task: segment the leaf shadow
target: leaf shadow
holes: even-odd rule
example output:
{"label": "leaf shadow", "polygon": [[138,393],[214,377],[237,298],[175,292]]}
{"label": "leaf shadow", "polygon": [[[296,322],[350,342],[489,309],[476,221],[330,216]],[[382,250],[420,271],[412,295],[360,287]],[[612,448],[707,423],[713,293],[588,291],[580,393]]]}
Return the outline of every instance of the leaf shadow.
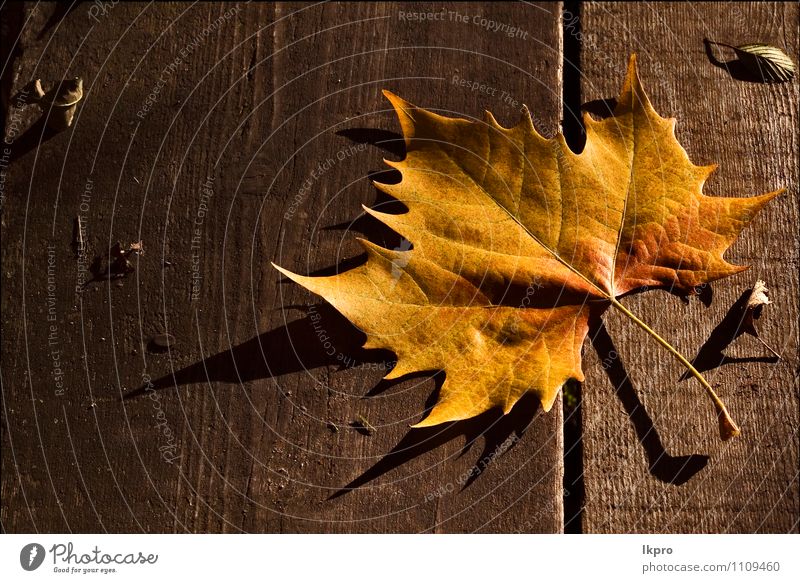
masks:
{"label": "leaf shadow", "polygon": [[[124,401],[142,397],[147,393],[187,385],[213,382],[242,383],[258,379],[270,378],[323,366],[336,366],[341,370],[369,363],[393,363],[393,352],[362,348],[365,335],[328,304],[315,304],[307,307],[287,305],[285,309],[303,309],[307,316],[257,336],[245,342],[150,382],[123,396]],[[498,411],[490,411],[471,419],[430,428],[410,429],[404,438],[376,464],[329,497],[333,499],[358,488],[417,457],[460,437],[466,440],[461,455],[465,454],[481,436],[484,440],[482,452],[463,483],[463,488],[470,486],[497,458],[513,448],[531,424],[539,408],[538,402],[531,393],[519,401],[507,416]],[[325,321],[325,332],[336,341],[337,353],[331,355],[321,348],[315,325],[318,316]],[[394,381],[380,381],[368,396],[411,378],[429,376],[431,373],[419,373]],[[441,372],[433,376],[437,386],[425,405],[427,411],[435,404],[444,376]],[[337,354],[344,354],[346,358],[339,360]]]}
{"label": "leaf shadow", "polygon": [[746,65],[741,59],[737,58],[726,61],[722,61],[717,58],[712,47],[712,42],[708,39],[703,39],[706,55],[711,64],[727,72],[733,79],[752,83],[767,84],[771,83],[765,77],[759,74]]}
{"label": "leaf shadow", "polygon": [[[455,439],[462,438],[466,441],[459,455],[463,455],[470,451],[479,438],[483,437],[483,447],[478,459],[469,471],[465,472],[461,492],[473,484],[496,459],[511,450],[521,439],[534,420],[540,408],[539,402],[532,393],[528,393],[519,400],[507,415],[498,410],[491,410],[471,419],[425,428],[413,428],[385,455],[379,461],[349,483],[331,495],[327,500],[333,500],[361,487],[410,461]],[[426,403],[426,411],[435,404],[444,376],[441,372],[434,376],[437,387]]]}
{"label": "leaf shadow", "polygon": [[48,114],[46,110],[31,126],[29,126],[21,136],[12,143],[9,158],[12,163],[31,151],[42,145],[60,133],[46,125],[46,121]]}
{"label": "leaf shadow", "polygon": [[[753,289],[748,287],[731,306],[724,317],[713,330],[692,361],[693,366],[700,372],[705,372],[727,364],[736,363],[758,362],[773,363],[778,362],[780,358],[773,356],[747,357],[729,357],[723,352],[731,343],[745,332],[743,325],[746,312],[747,301]],[[688,379],[690,375],[687,371],[678,379],[682,381]]]}
{"label": "leaf shadow", "polygon": [[607,98],[605,99],[598,99],[586,102],[580,107],[584,111],[590,113],[600,119],[605,119],[612,116],[613,112],[617,105],[617,98]]}
{"label": "leaf shadow", "polygon": [[[321,231],[352,231],[360,234],[372,242],[388,249],[401,250],[409,250],[414,247],[411,243],[386,225],[371,215],[364,212],[360,214],[353,220],[323,227]],[[382,213],[395,214],[401,214],[408,211],[407,207],[395,199],[377,190],[375,202],[369,207]],[[383,178],[380,182],[387,182]]]}
{"label": "leaf shadow", "polygon": [[336,132],[336,135],[344,137],[358,144],[367,144],[378,147],[395,156],[401,158],[405,156],[405,141],[402,135],[395,132],[378,128],[358,127],[344,129]]}
{"label": "leaf shadow", "polygon": [[[245,342],[150,382],[124,396],[123,400],[134,399],[154,390],[162,390],[183,385],[213,382],[242,383],[258,379],[270,378],[323,366],[337,366],[339,370],[369,363],[392,363],[394,355],[388,351],[363,349],[365,335],[326,302],[306,307],[286,305],[284,309],[302,309],[307,316],[254,337]],[[508,414],[504,416],[501,411],[489,411],[475,418],[428,428],[412,429],[378,462],[328,498],[334,499],[360,487],[404,464],[455,439],[462,438],[466,441],[460,455],[467,453],[479,438],[483,437],[483,447],[480,455],[461,485],[463,489],[468,487],[498,458],[512,449],[528,429],[541,407],[533,394],[526,394]],[[372,217],[363,216],[351,222],[329,226],[324,230],[355,230],[389,248],[402,247],[405,239]],[[370,143],[400,157],[405,155],[404,139],[396,133],[372,128],[354,128],[336,133],[359,143]],[[407,208],[399,201],[377,190],[377,198],[372,208],[391,213],[407,212]],[[362,264],[367,257],[363,254],[309,274],[315,276],[335,274]],[[325,320],[325,332],[335,340],[337,353],[329,355],[321,347],[315,326],[318,316]],[[394,385],[412,378],[430,376],[430,373],[419,373],[391,381],[382,380],[367,393],[367,397],[379,394]],[[370,178],[387,183],[399,183],[400,175],[395,169],[370,172]],[[436,386],[426,403],[426,411],[434,406],[445,375],[441,371],[433,375]],[[337,354],[342,354],[347,357],[340,360]]]}
{"label": "leaf shadow", "polygon": [[698,454],[682,456],[671,456],[665,449],[651,418],[647,412],[638,396],[616,348],[600,316],[593,316],[590,320],[590,340],[602,363],[607,375],[633,426],[646,455],[651,475],[663,482],[681,486],[706,467],[710,457]]}
{"label": "leaf shadow", "polygon": [[51,29],[62,22],[66,17],[82,3],[82,0],[74,0],[70,1],[53,3],[53,12],[50,16],[37,37],[37,40],[42,40]]}
{"label": "leaf shadow", "polygon": [[[239,383],[274,377],[325,366],[337,366],[340,370],[365,364],[391,362],[392,354],[382,350],[368,350],[361,347],[366,337],[328,304],[321,303],[305,307],[287,306],[286,310],[301,309],[306,312],[306,316],[256,336],[247,341],[152,381],[125,395],[122,400],[134,399],[152,390],[162,390],[184,385],[214,382]],[[322,346],[315,326],[320,320],[324,322],[325,331],[330,337],[335,337],[337,352],[330,356]],[[337,359],[337,354],[347,354],[347,359]]]}

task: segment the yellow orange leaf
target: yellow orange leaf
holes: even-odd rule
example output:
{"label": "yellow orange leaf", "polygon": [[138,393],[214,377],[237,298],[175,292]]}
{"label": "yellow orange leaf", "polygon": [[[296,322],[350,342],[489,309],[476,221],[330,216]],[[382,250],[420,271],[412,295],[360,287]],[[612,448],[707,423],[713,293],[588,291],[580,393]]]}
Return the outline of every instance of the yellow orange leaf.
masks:
{"label": "yellow orange leaf", "polygon": [[376,184],[379,189],[403,202],[409,211],[399,215],[364,209],[414,244],[411,250],[389,250],[362,240],[369,259],[364,265],[331,277],[305,277],[277,268],[291,279],[324,298],[368,335],[367,347],[390,349],[399,360],[387,378],[398,378],[411,372],[443,370],[446,376],[437,404],[418,427],[472,417],[497,406],[507,413],[525,392],[534,392],[548,411],[567,379],[583,380],[580,350],[587,333],[590,311],[615,306],[655,337],[697,377],[715,401],[723,439],[739,433],[720,400],[691,364],[617,300],[621,295],[646,287],[661,287],[688,294],[697,286],[731,275],[745,268],[728,263],[722,256],[755,214],[778,192],[747,198],[703,196],[703,184],[715,167],[693,165],[674,135],[675,120],[662,118],[654,111],[639,81],[633,56],[614,115],[600,122],[585,116],[586,148],[579,155],[572,152],[561,135],[548,140],[536,132],[527,109],[519,125],[504,129],[487,111],[485,121],[446,118],[417,107],[388,92],[384,92],[396,110],[406,142],[406,159],[387,163],[403,175],[400,184]]}

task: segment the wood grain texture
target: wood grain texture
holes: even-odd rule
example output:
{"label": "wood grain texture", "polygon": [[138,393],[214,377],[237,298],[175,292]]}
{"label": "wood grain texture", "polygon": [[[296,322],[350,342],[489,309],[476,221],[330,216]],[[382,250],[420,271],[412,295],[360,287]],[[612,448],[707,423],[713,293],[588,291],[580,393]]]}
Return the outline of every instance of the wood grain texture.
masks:
{"label": "wood grain texture", "polygon": [[[305,273],[347,264],[360,253],[354,237],[364,235],[391,248],[404,243],[359,214],[359,203],[394,208],[369,185],[367,172],[385,170],[380,157],[399,157],[397,122],[379,91],[385,87],[422,106],[472,118],[489,109],[507,126],[516,121],[523,100],[548,136],[558,127],[561,93],[560,5],[448,4],[439,20],[418,17],[442,12],[441,4],[212,5],[120,3],[101,15],[84,3],[71,8],[26,3],[23,33],[13,68],[4,70],[3,101],[31,80],[83,75],[88,92],[72,131],[52,136],[36,125],[37,108],[9,109],[5,130],[17,157],[2,182],[2,480],[0,522],[5,532],[559,532],[562,527],[561,408],[545,415],[525,401],[507,418],[488,417],[449,428],[408,435],[407,425],[420,418],[436,383],[423,376],[390,386],[379,384],[390,356],[360,352],[360,334],[316,298],[277,276],[268,261]],[[762,337],[785,356],[781,362],[733,362],[706,372],[743,428],[742,438],[721,445],[710,406],[694,381],[678,381],[681,367],[629,322],[610,312],[586,349],[583,396],[585,499],[583,527],[586,532],[796,532],[798,528],[798,215],[798,82],[770,86],[734,79],[706,57],[702,37],[734,44],[763,40],[798,58],[796,4],[607,4],[581,3],[580,44],[583,101],[617,96],[630,52],[638,52],[641,76],[658,112],[678,118],[677,135],[695,163],[720,163],[706,192],[742,196],[789,187],[748,229],[728,257],[753,269],[716,285],[710,308],[656,291],[624,299],[626,304],[692,357],[742,293],[758,277],[767,280],[774,302],[759,321]],[[126,279],[94,282],[77,295],[78,263],[71,245],[75,217],[86,220],[89,262],[116,242],[144,241],[145,254]],[[724,351],[731,357],[750,360],[768,355],[754,339],[743,335]],[[168,351],[155,353],[148,340],[166,330],[177,339]],[[360,414],[378,429],[371,436],[349,427]],[[520,30],[491,31],[489,20]],[[466,488],[472,469],[488,467]]]}
{"label": "wood grain texture", "polygon": [[[543,415],[528,399],[506,418],[493,417],[410,435],[408,425],[421,417],[436,383],[424,376],[390,386],[380,385],[388,356],[359,352],[360,334],[304,290],[285,282],[268,266],[271,260],[301,273],[325,269],[357,256],[356,234],[393,247],[403,242],[362,216],[359,203],[389,207],[368,182],[367,171],[385,170],[380,158],[399,156],[397,122],[379,91],[385,87],[422,106],[473,118],[490,108],[506,126],[517,121],[523,101],[531,108],[541,132],[553,134],[560,115],[560,5],[448,4],[442,20],[421,20],[406,13],[442,13],[442,4],[119,4],[93,19],[84,3],[54,19],[52,4],[25,5],[27,22],[11,94],[37,76],[46,83],[65,76],[82,75],[88,91],[72,130],[51,137],[40,132],[14,138],[18,159],[10,166],[3,194],[3,426],[2,527],[8,532],[559,532],[562,527],[561,407]],[[70,245],[76,215],[86,220],[89,259],[106,255],[112,242],[144,241],[145,252],[129,277],[92,283],[76,295],[78,264]],[[163,331],[176,337],[167,352],[155,353],[148,340]],[[361,415],[378,429],[370,436],[348,426]],[[35,122],[36,109],[10,110],[23,125]],[[53,350],[63,373],[63,395],[55,384]],[[488,20],[507,25],[506,32],[492,30]]]}
{"label": "wood grain texture", "polygon": [[689,357],[694,356],[740,295],[759,278],[766,280],[774,304],[765,310],[759,323],[762,337],[784,356],[780,362],[762,362],[769,353],[753,337],[741,336],[724,353],[743,362],[733,362],[705,372],[742,428],[742,436],[726,444],[719,441],[713,410],[696,382],[678,380],[683,370],[667,353],[619,314],[609,313],[605,319],[607,331],[595,330],[595,349],[587,345],[584,363],[587,378],[583,390],[585,508],[583,519],[584,532],[797,532],[798,526],[798,327],[798,80],[781,85],[767,85],[736,79],[709,61],[703,45],[703,37],[736,45],[759,41],[781,47],[798,60],[798,7],[796,3],[589,3],[582,4],[581,33],[582,101],[616,97],[630,52],[637,53],[641,78],[659,114],[679,119],[675,134],[695,164],[720,164],[704,190],[715,195],[748,196],[787,186],[787,192],[760,214],[727,255],[733,262],[752,265],[748,271],[713,285],[713,301],[707,309],[695,298],[687,305],[664,292],[655,291],[624,299],[624,303]]}

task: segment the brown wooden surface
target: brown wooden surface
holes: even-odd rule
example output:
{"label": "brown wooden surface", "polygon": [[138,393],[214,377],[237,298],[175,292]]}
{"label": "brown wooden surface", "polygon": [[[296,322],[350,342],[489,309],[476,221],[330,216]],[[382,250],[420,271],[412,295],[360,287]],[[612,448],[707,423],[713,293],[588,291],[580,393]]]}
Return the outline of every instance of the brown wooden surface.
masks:
{"label": "brown wooden surface", "polygon": [[[88,91],[72,130],[51,137],[37,129],[15,140],[16,154],[3,191],[3,425],[2,526],[5,531],[284,532],[558,532],[563,528],[561,406],[543,415],[529,399],[508,418],[489,416],[448,429],[409,434],[408,425],[420,418],[436,383],[425,376],[387,387],[377,384],[385,371],[384,359],[359,352],[360,334],[298,286],[281,281],[270,260],[299,272],[328,268],[359,254],[355,229],[390,247],[402,243],[361,216],[359,204],[384,204],[367,180],[367,171],[384,170],[381,157],[398,157],[397,124],[379,90],[386,87],[421,105],[475,118],[490,108],[503,124],[516,123],[523,100],[530,106],[543,133],[554,134],[560,117],[560,5],[445,5],[469,22],[407,22],[397,12],[441,11],[442,5],[336,4],[316,5],[248,4],[226,19],[231,4],[119,4],[91,20],[87,3],[70,11],[47,4],[25,4],[25,24],[8,94],[14,94],[30,80],[82,75]],[[85,217],[89,258],[107,253],[112,242],[144,241],[145,252],[128,278],[92,283],[76,297],[77,262],[71,246],[74,218]],[[512,38],[470,22],[475,15],[524,29],[525,38]],[[167,353],[155,354],[146,344],[164,330],[177,339]],[[453,75],[496,88],[494,96],[453,85]],[[48,246],[53,246],[52,285],[55,321],[48,321]],[[52,350],[59,350],[65,393],[54,385]],[[371,436],[347,426],[361,414],[378,430]],[[492,461],[472,484],[462,489],[463,475]],[[194,261],[199,261],[199,298],[192,299]],[[136,116],[157,86],[155,102],[142,118]],[[21,124],[35,121],[36,109],[19,112]],[[342,357],[368,359],[340,371]],[[201,32],[220,17],[222,21],[210,35]],[[153,390],[141,390],[147,375],[153,379]],[[54,345],[48,345],[49,325],[54,324]],[[309,178],[308,193],[294,199]],[[186,52],[174,70],[165,67]],[[209,176],[213,195],[203,197]],[[81,199],[91,179],[91,196]]]}
{"label": "brown wooden surface", "polygon": [[[82,75],[88,91],[72,130],[52,136],[37,125],[22,137],[9,132],[36,122],[37,108],[9,109],[6,130],[18,157],[4,176],[2,223],[2,529],[9,532],[465,532],[561,532],[563,456],[561,406],[544,415],[529,398],[503,420],[491,415],[441,431],[408,433],[435,391],[435,380],[422,376],[389,386],[378,383],[391,356],[360,352],[361,335],[316,298],[278,276],[270,260],[300,273],[351,265],[361,235],[392,248],[403,242],[359,215],[360,203],[396,209],[369,185],[367,173],[383,170],[382,157],[399,158],[398,126],[379,90],[388,88],[423,106],[473,118],[490,108],[502,124],[515,123],[522,101],[529,105],[541,132],[555,133],[561,114],[563,60],[580,65],[563,93],[569,105],[617,96],[630,52],[638,52],[641,77],[659,113],[678,118],[677,136],[696,164],[720,163],[706,192],[746,196],[785,186],[789,190],[758,217],[728,256],[754,268],[717,284],[709,307],[655,291],[626,298],[623,302],[692,357],[756,277],[766,279],[774,301],[758,323],[764,339],[785,356],[780,363],[740,361],[707,371],[744,433],[728,445],[719,442],[710,404],[694,380],[679,382],[681,367],[629,322],[609,312],[585,348],[581,449],[568,480],[583,472],[584,501],[570,482],[569,506],[584,508],[565,528],[590,532],[797,532],[798,488],[798,82],[771,86],[735,79],[708,61],[702,37],[736,44],[759,40],[780,46],[798,60],[798,6],[791,4],[589,3],[566,5],[579,18],[561,33],[561,5],[457,4],[444,6],[468,21],[403,21],[397,12],[439,12],[443,5],[388,4],[248,5],[225,17],[237,5],[119,4],[91,20],[92,5],[25,4],[25,27],[13,61],[3,72],[3,104],[30,80]],[[128,278],[92,283],[76,297],[78,263],[71,245],[75,216],[86,218],[89,261],[117,242],[144,241],[145,252]],[[724,351],[731,357],[751,360],[768,354],[755,339],[743,335]],[[513,39],[470,22],[478,14],[528,33]],[[156,353],[147,342],[165,330],[177,339],[167,352]],[[56,321],[48,321],[48,245],[56,258],[50,272]],[[65,392],[58,395],[51,350],[59,350]],[[361,415],[378,429],[370,436],[347,426]],[[453,83],[454,75],[488,87],[476,93]],[[154,88],[161,87],[148,113],[136,117]],[[465,474],[490,464],[464,489]],[[193,300],[193,262],[201,278]],[[202,196],[209,176],[212,197]]]}
{"label": "brown wooden surface", "polygon": [[[613,312],[605,316],[607,332],[595,331],[597,351],[587,345],[584,362],[587,379],[583,389],[585,508],[582,521],[584,532],[797,532],[798,526],[798,325],[798,82],[769,86],[731,78],[725,70],[710,65],[702,42],[704,37],[736,45],[759,41],[783,47],[796,60],[798,53],[798,5],[794,3],[584,3],[581,22],[584,35],[581,53],[583,102],[617,96],[628,54],[637,52],[641,78],[659,114],[679,119],[675,133],[695,164],[719,163],[719,168],[706,185],[706,193],[744,197],[787,186],[787,192],[763,211],[728,254],[732,262],[752,265],[750,270],[713,285],[713,301],[707,309],[695,298],[688,305],[662,291],[629,297],[623,302],[674,343],[685,355],[694,356],[742,293],[759,277],[767,282],[774,304],[765,310],[759,322],[762,337],[784,356],[780,363],[736,362],[706,372],[706,378],[716,387],[742,429],[742,436],[726,444],[719,441],[712,407],[695,380],[679,382],[681,366],[629,322]],[[752,337],[742,336],[724,352],[734,358],[764,357],[770,354]]]}

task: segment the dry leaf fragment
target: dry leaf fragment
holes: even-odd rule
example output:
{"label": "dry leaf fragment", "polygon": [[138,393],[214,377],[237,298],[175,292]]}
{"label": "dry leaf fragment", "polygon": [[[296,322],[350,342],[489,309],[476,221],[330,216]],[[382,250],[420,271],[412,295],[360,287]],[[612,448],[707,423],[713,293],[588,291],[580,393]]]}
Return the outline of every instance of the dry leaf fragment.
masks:
{"label": "dry leaf fragment", "polygon": [[768,289],[764,281],[759,279],[757,280],[750,293],[746,306],[748,311],[751,315],[750,321],[752,322],[752,312],[765,305],[771,304],[768,295]]}
{"label": "dry leaf fragment", "polygon": [[525,392],[534,392],[548,411],[566,381],[583,379],[580,350],[588,331],[589,316],[614,305],[676,357],[702,385],[714,403],[723,440],[740,432],[712,387],[683,355],[618,301],[621,295],[646,288],[667,288],[687,294],[697,286],[738,273],[746,268],[728,263],[722,256],[759,210],[781,191],[748,198],[704,196],[702,186],[716,166],[694,166],[674,136],[675,120],[661,118],[652,107],[637,75],[633,56],[613,116],[600,122],[584,116],[587,138],[583,153],[574,154],[561,135],[547,140],[536,131],[526,108],[518,126],[503,128],[488,111],[484,122],[447,118],[415,106],[387,91],[383,92],[395,107],[405,139],[407,154],[403,161],[386,163],[403,174],[400,184],[376,184],[377,188],[406,204],[406,214],[390,214],[364,209],[413,244],[410,250],[390,250],[361,239],[369,260],[363,265],[331,277],[305,277],[274,266],[288,277],[327,300],[367,335],[366,348],[385,348],[397,354],[397,366],[384,378],[395,379],[414,372],[442,370],[446,373],[437,404],[416,428],[469,418],[497,406],[507,413]]}
{"label": "dry leaf fragment", "polygon": [[54,130],[62,131],[71,126],[78,103],[83,97],[83,80],[79,77],[64,80],[45,93],[39,79],[34,80],[34,91],[38,103],[47,116],[47,126]]}
{"label": "dry leaf fragment", "polygon": [[377,432],[376,428],[362,415],[360,413],[357,417],[356,421],[353,422],[353,427],[360,430],[367,435],[373,435]]}
{"label": "dry leaf fragment", "polygon": [[718,42],[708,41],[712,44],[727,47],[733,50],[738,58],[747,69],[768,83],[786,82],[791,80],[795,73],[795,65],[789,56],[779,48],[761,43],[754,43],[736,46]]}
{"label": "dry leaf fragment", "polygon": [[173,346],[176,341],[175,337],[171,334],[164,332],[166,333],[160,333],[154,336],[151,340],[152,345],[160,349],[167,349]]}
{"label": "dry leaf fragment", "polygon": [[742,331],[756,337],[776,358],[781,358],[779,354],[773,349],[760,337],[755,325],[755,320],[760,318],[763,307],[772,303],[769,299],[768,294],[768,289],[764,281],[758,279],[752,289],[746,304],[745,313],[742,322]]}

